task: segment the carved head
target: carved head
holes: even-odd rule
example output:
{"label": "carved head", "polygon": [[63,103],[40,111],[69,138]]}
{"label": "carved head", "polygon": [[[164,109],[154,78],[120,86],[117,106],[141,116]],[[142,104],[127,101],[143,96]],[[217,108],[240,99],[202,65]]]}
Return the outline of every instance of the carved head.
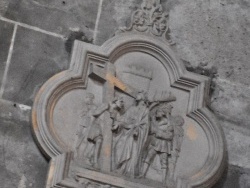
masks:
{"label": "carved head", "polygon": [[143,91],[139,91],[137,94],[135,99],[137,103],[141,101],[147,102],[146,101],[148,100],[147,96],[147,92]]}
{"label": "carved head", "polygon": [[113,100],[113,104],[119,109],[123,109],[124,107],[124,101],[122,97],[118,98],[117,98]]}
{"label": "carved head", "polygon": [[94,94],[90,93],[87,93],[85,97],[84,102],[89,105],[93,104],[93,102],[95,98]]}
{"label": "carved head", "polygon": [[167,117],[169,117],[171,115],[173,107],[172,105],[168,103],[168,104],[165,105],[161,107],[162,110],[166,116]]}
{"label": "carved head", "polygon": [[163,109],[160,108],[156,110],[155,115],[156,118],[159,119],[165,116],[165,113]]}

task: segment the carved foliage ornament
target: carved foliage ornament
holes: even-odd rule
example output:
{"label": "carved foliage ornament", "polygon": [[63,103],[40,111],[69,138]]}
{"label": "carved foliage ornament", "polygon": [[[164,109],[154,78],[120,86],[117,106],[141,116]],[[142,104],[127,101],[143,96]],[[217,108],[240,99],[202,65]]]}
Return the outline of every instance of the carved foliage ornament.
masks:
{"label": "carved foliage ornament", "polygon": [[141,4],[141,8],[137,10],[132,13],[131,22],[131,26],[127,28],[122,28],[119,30],[123,32],[128,31],[135,31],[147,33],[151,34],[154,36],[161,37],[165,38],[167,34],[168,30],[168,15],[167,13],[163,11],[162,5],[160,4],[160,0],[143,0],[143,3]]}
{"label": "carved foliage ornament", "polygon": [[[152,188],[175,187],[179,188],[192,187],[211,187],[218,180],[224,168],[225,156],[225,147],[223,134],[212,113],[206,107],[209,89],[209,78],[186,71],[184,67],[167,44],[156,36],[160,36],[167,31],[166,18],[159,1],[146,1],[142,3],[142,8],[134,13],[132,28],[141,32],[129,32],[121,33],[109,40],[100,47],[79,41],[75,41],[69,70],[64,71],[54,76],[45,83],[37,94],[32,112],[33,130],[40,147],[50,160],[50,164],[46,186],[50,188],[62,187],[69,188],[117,188],[121,187],[136,188]],[[154,34],[146,37],[140,33],[145,31]],[[162,21],[163,25],[156,25]]]}

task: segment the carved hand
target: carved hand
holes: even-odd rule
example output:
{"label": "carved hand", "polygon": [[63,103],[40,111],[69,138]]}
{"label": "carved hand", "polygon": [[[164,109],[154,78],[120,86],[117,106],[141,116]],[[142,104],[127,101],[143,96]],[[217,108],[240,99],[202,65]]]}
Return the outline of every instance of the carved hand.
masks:
{"label": "carved hand", "polygon": [[171,132],[167,132],[157,131],[156,133],[156,137],[161,139],[168,140],[172,140],[173,138],[173,133]]}
{"label": "carved hand", "polygon": [[111,130],[114,131],[118,129],[119,128],[119,124],[113,124]]}

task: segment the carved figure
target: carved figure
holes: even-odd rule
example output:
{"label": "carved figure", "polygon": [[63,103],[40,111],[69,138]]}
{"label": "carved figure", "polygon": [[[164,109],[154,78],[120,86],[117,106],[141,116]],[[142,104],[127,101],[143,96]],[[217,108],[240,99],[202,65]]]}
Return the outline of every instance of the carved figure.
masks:
{"label": "carved figure", "polygon": [[101,106],[101,110],[97,108],[95,112],[92,114],[93,118],[93,120],[87,136],[87,146],[89,146],[91,147],[87,147],[86,153],[84,154],[86,157],[87,161],[86,161],[88,165],[90,165],[97,169],[99,169],[99,167],[98,160],[102,142],[103,140],[102,129],[101,122],[99,118],[99,117],[103,112]]}
{"label": "carved figure", "polygon": [[75,157],[80,158],[85,153],[86,147],[82,144],[87,142],[87,136],[90,128],[92,124],[93,118],[92,114],[93,114],[97,107],[96,106],[94,103],[94,100],[95,96],[91,93],[87,93],[85,97],[83,105],[84,107],[81,112],[79,121],[78,125],[78,129],[76,133],[76,144],[75,149],[76,147]]}
{"label": "carved figure", "polygon": [[117,126],[115,121],[117,121],[121,115],[121,114],[124,109],[124,103],[123,98],[116,98],[109,104],[109,108],[110,118],[113,120],[112,129],[113,130],[117,129]]}
{"label": "carved figure", "polygon": [[168,159],[169,155],[171,155],[172,142],[174,135],[174,128],[172,124],[170,119],[171,117],[172,105],[168,104],[165,106],[161,107],[156,110],[153,119],[151,127],[150,134],[154,134],[152,141],[151,141],[149,146],[147,155],[145,161],[144,159],[145,164],[143,173],[142,173],[141,177],[145,177],[146,174],[150,165],[154,159],[157,154],[160,156],[161,167],[163,172],[162,175],[162,181],[165,185],[166,184],[168,165]]}
{"label": "carved figure", "polygon": [[[84,112],[87,111],[87,115],[85,112],[83,120],[87,120],[88,121],[83,121],[81,125],[81,135],[77,134],[78,138],[77,141],[78,140],[76,149],[78,158],[86,165],[94,167],[95,169],[99,169],[98,158],[99,160],[100,151],[103,139],[103,134],[102,127],[105,126],[101,120],[100,117],[105,111],[108,111],[112,120],[116,119],[116,117],[120,110],[124,107],[124,103],[122,98],[116,99],[115,99],[111,102],[108,104],[103,104],[98,107],[95,106],[93,102],[94,98],[94,96],[92,93],[88,93],[86,97],[86,101],[87,101],[89,105],[85,108],[83,110]],[[81,147],[82,146],[85,148],[81,151],[78,151]],[[90,107],[91,105],[91,108],[87,108]]]}
{"label": "carved figure", "polygon": [[77,130],[76,153],[75,159],[76,157],[78,161],[80,161],[84,164],[90,166],[94,166],[95,168],[99,168],[98,165],[98,159],[99,153],[103,138],[102,137],[102,129],[100,123],[99,116],[103,113],[102,109],[106,107],[102,106],[98,108],[97,107],[94,103],[94,100],[95,96],[91,93],[87,93],[85,99],[84,103],[84,108],[82,109],[82,113],[80,121],[80,126],[78,132]]}
{"label": "carved figure", "polygon": [[[211,187],[220,176],[225,166],[225,144],[222,130],[207,107],[209,86],[209,78],[189,73],[183,69],[182,64],[166,42],[168,27],[168,17],[163,11],[160,0],[142,0],[142,6],[132,14],[131,26],[123,30],[128,33],[117,36],[106,42],[100,47],[93,45],[87,45],[80,41],[75,41],[71,61],[70,68],[56,75],[47,81],[40,90],[35,99],[32,114],[33,131],[43,151],[51,160],[46,187],[57,187],[102,188],[133,187],[148,188],[159,187]],[[190,142],[188,132],[186,141],[182,152],[183,129],[184,119],[179,116],[174,117],[171,113],[171,105],[168,112],[163,107],[171,101],[175,101],[177,96],[176,111],[186,116],[185,118],[192,121],[191,131],[196,131],[200,136]],[[95,97],[91,92],[85,95],[83,109],[78,111],[78,105],[74,108],[75,102],[81,98],[81,93],[90,91],[92,90],[102,98],[102,104],[95,104]],[[123,114],[123,101],[113,98],[116,96],[124,96],[126,109]],[[73,130],[77,130],[75,143],[71,143]],[[175,169],[177,162],[185,166],[178,165],[178,173]],[[149,96],[144,92],[137,92],[142,89],[149,92]],[[76,117],[75,111],[81,113],[81,117]],[[135,180],[139,176],[148,178]],[[177,93],[176,97],[169,92]],[[163,180],[165,186],[161,182],[161,175]],[[192,147],[198,143],[199,147]],[[81,121],[74,123],[76,119]],[[178,182],[173,181],[175,177]],[[201,153],[198,157],[193,157]],[[98,173],[96,169],[101,169]]]}
{"label": "carved figure", "polygon": [[146,155],[144,158],[144,167],[142,173],[139,177],[144,179],[150,166],[153,162],[156,156],[159,155],[162,172],[162,181],[164,185],[173,186],[174,184],[174,174],[175,168],[181,147],[182,142],[184,134],[184,131],[182,127],[184,123],[184,119],[180,116],[171,116],[173,105],[167,103],[161,104],[154,110],[152,110],[153,114],[151,118],[151,126],[149,134],[153,136],[150,140]]}
{"label": "carved figure", "polygon": [[181,146],[183,141],[184,131],[183,127],[184,123],[184,119],[180,116],[175,116],[173,119],[174,136],[173,139],[171,155],[169,162],[169,178],[171,182],[174,178],[174,174],[175,168],[179,154],[181,150]]}
{"label": "carved figure", "polygon": [[114,152],[115,167],[116,171],[122,174],[133,178],[139,175],[141,169],[142,161],[142,151],[145,145],[147,138],[149,130],[149,108],[147,102],[147,94],[144,92],[139,92],[136,97],[135,104],[128,109],[125,113],[120,120],[118,125],[121,129],[120,135],[114,147],[115,153]]}

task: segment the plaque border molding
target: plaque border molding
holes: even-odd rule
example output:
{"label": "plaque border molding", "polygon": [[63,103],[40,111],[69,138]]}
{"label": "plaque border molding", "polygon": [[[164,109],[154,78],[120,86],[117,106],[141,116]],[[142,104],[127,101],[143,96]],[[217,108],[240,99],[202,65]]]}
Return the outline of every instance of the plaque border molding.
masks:
{"label": "plaque border molding", "polygon": [[56,136],[53,123],[53,111],[58,100],[66,93],[75,89],[85,89],[87,85],[87,71],[90,63],[94,63],[104,64],[108,62],[114,63],[120,57],[124,54],[131,52],[141,52],[149,54],[159,60],[168,72],[170,80],[171,87],[189,92],[189,101],[187,115],[199,124],[206,134],[209,145],[209,154],[205,164],[201,170],[190,177],[186,177],[178,178],[177,183],[177,188],[209,187],[213,186],[221,176],[224,170],[226,163],[226,157],[225,140],[222,128],[218,123],[215,117],[207,107],[209,99],[210,78],[186,71],[183,63],[179,60],[166,42],[149,35],[130,32],[117,35],[106,42],[101,46],[97,46],[79,41],[75,41],[69,69],[61,72],[49,79],[41,88],[37,94],[34,103],[32,111],[32,126],[36,141],[44,154],[50,159],[49,169],[46,187],[72,187],[76,186],[73,181],[68,178],[69,167],[72,156],[71,149]]}

